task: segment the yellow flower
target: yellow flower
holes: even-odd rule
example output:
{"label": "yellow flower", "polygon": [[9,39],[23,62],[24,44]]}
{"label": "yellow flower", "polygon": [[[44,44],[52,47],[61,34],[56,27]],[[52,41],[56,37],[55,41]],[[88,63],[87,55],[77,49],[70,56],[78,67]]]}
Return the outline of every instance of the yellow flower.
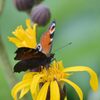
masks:
{"label": "yellow flower", "polygon": [[18,47],[26,47],[35,48],[37,44],[36,41],[36,28],[37,24],[34,24],[32,27],[30,20],[28,19],[27,18],[26,23],[27,28],[25,30],[22,26],[18,26],[16,30],[13,32],[12,33],[16,36],[14,37],[8,37],[9,41],[10,41],[16,45]]}
{"label": "yellow flower", "polygon": [[[82,66],[76,66],[65,68],[64,69],[63,65],[61,61],[58,62],[54,61],[50,66],[48,69],[44,68],[40,71],[42,72],[27,72],[24,76],[22,80],[22,81],[15,85],[15,86],[12,90],[12,95],[14,99],[15,100],[17,100],[17,93],[21,91],[20,96],[19,98],[21,99],[26,93],[30,91],[32,96],[34,100],[46,100],[48,93],[50,96],[50,100],[60,100],[62,93],[61,95],[60,91],[64,85],[66,83],[72,86],[77,93],[80,99],[81,100],[83,100],[83,93],[81,89],[74,83],[68,79],[70,75],[73,75],[70,73],[74,72],[85,71],[89,73],[90,77],[90,84],[91,88],[95,91],[97,91],[98,87],[98,79],[96,74],[93,70],[88,67]],[[65,95],[65,100],[67,100],[67,98]]]}
{"label": "yellow flower", "polygon": [[[19,99],[21,99],[26,93],[31,92],[32,98],[35,100],[46,100],[46,98],[50,98],[50,100],[60,100],[61,97],[62,99],[62,93],[64,86],[65,82],[66,83],[72,86],[75,90],[79,96],[80,100],[83,100],[83,94],[81,89],[74,83],[68,79],[72,72],[74,72],[85,71],[89,73],[90,77],[90,85],[91,87],[95,92],[98,88],[98,79],[96,74],[93,70],[88,67],[82,66],[76,66],[65,68],[64,69],[63,65],[61,61],[58,62],[54,61],[50,66],[48,69],[44,68],[40,71],[42,72],[26,72],[24,76],[23,77],[22,81],[15,85],[11,93],[14,99],[15,100],[17,100],[17,95],[19,91],[20,93]],[[30,20],[26,20],[26,24],[27,28],[25,30],[22,26],[18,26],[18,28],[12,33],[16,36],[14,37],[7,37],[10,39],[8,40],[12,42],[18,47],[25,47],[36,48],[37,44],[36,39],[36,26],[38,25],[34,24],[32,27]],[[67,96],[64,95],[65,100],[67,100]]]}

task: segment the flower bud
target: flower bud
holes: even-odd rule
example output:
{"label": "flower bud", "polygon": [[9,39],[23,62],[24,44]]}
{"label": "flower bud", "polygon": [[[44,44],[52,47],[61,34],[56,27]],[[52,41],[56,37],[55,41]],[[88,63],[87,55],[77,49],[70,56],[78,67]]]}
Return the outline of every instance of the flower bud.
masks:
{"label": "flower bud", "polygon": [[43,1],[45,0],[34,0],[35,5],[39,4]]}
{"label": "flower bud", "polygon": [[31,12],[31,19],[33,23],[37,23],[39,26],[43,26],[48,25],[46,24],[50,21],[51,15],[49,8],[43,5],[39,5],[35,7],[34,7]]}
{"label": "flower bud", "polygon": [[14,0],[14,3],[16,7],[19,11],[25,11],[30,10],[33,6],[38,4],[42,2],[44,0]]}

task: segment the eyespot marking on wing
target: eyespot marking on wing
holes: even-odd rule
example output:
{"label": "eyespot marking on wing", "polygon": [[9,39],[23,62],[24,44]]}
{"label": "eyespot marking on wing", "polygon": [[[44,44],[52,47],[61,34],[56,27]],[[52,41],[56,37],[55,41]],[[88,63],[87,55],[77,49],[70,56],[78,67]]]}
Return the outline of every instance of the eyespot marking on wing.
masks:
{"label": "eyespot marking on wing", "polygon": [[50,25],[49,30],[50,34],[53,34],[55,31],[56,22],[54,20],[51,24],[51,27]]}
{"label": "eyespot marking on wing", "polygon": [[40,51],[42,51],[42,47],[40,43],[37,45],[37,49]]}

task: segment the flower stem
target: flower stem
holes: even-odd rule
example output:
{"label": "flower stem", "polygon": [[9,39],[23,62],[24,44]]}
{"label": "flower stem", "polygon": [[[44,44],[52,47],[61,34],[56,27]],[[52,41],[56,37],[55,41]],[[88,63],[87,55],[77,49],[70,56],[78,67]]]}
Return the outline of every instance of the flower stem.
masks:
{"label": "flower stem", "polygon": [[0,66],[4,71],[5,75],[5,77],[7,80],[10,87],[11,89],[17,81],[16,77],[13,72],[12,70],[11,63],[10,62],[7,54],[6,51],[4,44],[3,44],[1,36],[0,37],[0,60],[3,66]]}
{"label": "flower stem", "polygon": [[0,0],[0,13],[1,15],[5,4],[5,0]]}
{"label": "flower stem", "polygon": [[[0,66],[1,69],[2,67],[5,77],[6,78],[10,88],[12,89],[13,86],[17,83],[17,79],[15,75],[12,70],[11,63],[10,63],[8,55],[7,55],[5,47],[2,40],[2,38],[0,35],[0,63],[2,63],[2,66]],[[21,100],[27,100],[27,96],[26,96]]]}

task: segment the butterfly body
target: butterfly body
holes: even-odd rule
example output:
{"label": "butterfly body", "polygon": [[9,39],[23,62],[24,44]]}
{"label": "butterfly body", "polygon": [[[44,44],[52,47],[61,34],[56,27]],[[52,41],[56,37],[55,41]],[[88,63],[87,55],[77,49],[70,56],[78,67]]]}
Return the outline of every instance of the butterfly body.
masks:
{"label": "butterfly body", "polygon": [[50,53],[51,52],[52,42],[53,37],[50,36],[53,34],[54,34],[55,28],[55,22],[52,22],[52,23],[48,31],[42,35],[40,42],[37,46],[37,47],[33,49],[33,48],[22,47],[17,49],[15,53],[16,53],[16,55],[14,59],[19,61],[19,63],[18,61],[14,67],[14,72],[20,72],[30,70],[34,70],[32,69],[38,68],[42,66],[48,66],[51,62],[54,57],[54,54]]}

